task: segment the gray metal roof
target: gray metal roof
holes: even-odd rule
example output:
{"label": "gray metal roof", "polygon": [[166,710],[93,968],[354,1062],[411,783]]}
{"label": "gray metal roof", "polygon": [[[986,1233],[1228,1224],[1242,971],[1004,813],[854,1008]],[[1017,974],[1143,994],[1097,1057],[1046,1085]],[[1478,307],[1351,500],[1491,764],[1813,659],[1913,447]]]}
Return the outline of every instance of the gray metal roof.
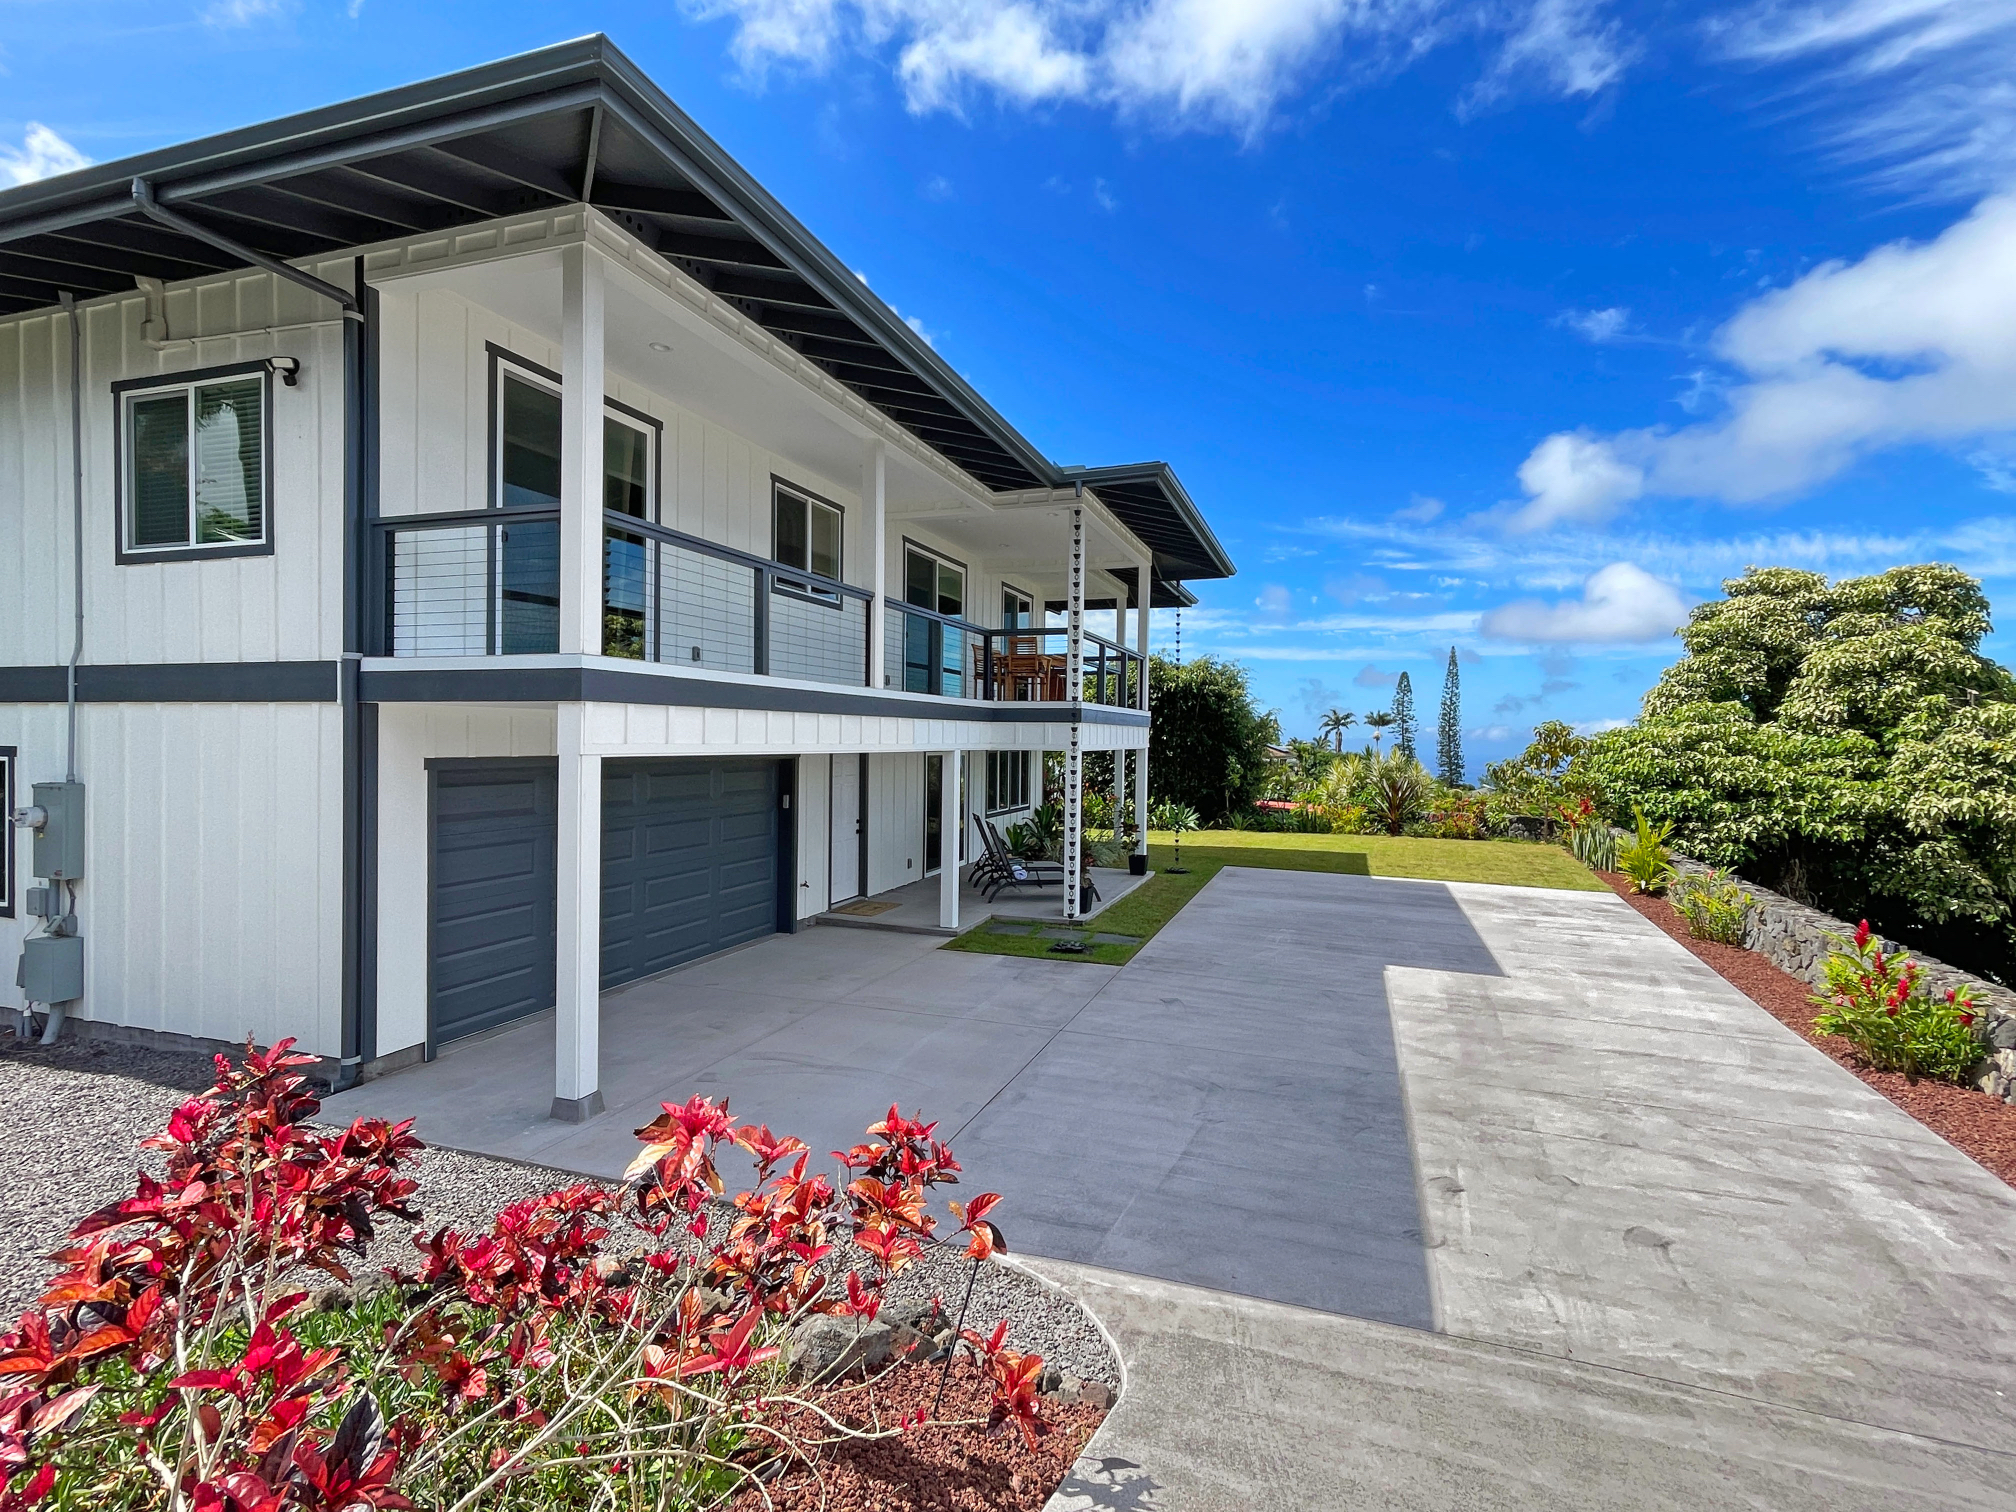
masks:
{"label": "gray metal roof", "polygon": [[1078,470],[1049,462],[607,39],[598,34],[448,76],[0,192],[0,316],[51,306],[63,290],[80,299],[131,291],[136,275],[179,281],[234,268],[231,256],[147,218],[133,201],[133,180],[148,180],[159,203],[264,255],[294,261],[363,245],[586,200],[997,492],[1087,483],[1154,552],[1158,580],[1231,576],[1233,565],[1165,464]]}

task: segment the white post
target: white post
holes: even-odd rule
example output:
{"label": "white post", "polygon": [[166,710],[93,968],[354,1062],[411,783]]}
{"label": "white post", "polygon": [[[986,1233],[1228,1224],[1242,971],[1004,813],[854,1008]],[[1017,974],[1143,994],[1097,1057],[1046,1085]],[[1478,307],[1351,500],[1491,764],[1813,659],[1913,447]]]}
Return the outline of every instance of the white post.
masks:
{"label": "white post", "polygon": [[[1145,712],[1149,705],[1149,624],[1152,583],[1152,563],[1144,560],[1139,567],[1136,612],[1136,649],[1139,657],[1137,694],[1139,708]],[[1134,854],[1136,858],[1129,867],[1136,874],[1145,874],[1148,843],[1148,750],[1145,742],[1134,757],[1134,807],[1137,835]]]}
{"label": "white post", "polygon": [[887,642],[885,516],[886,472],[886,447],[879,438],[870,443],[863,458],[861,492],[864,521],[862,548],[868,555],[866,584],[874,594],[869,606],[868,686],[879,689],[887,685],[886,652]]}
{"label": "white post", "polygon": [[562,392],[559,652],[566,654],[600,654],[602,650],[604,577],[604,327],[605,289],[601,256],[586,245],[572,245],[561,249]]}
{"label": "white post", "polygon": [[1064,771],[1064,918],[1074,921],[1084,915],[1081,891],[1082,844],[1082,792],[1083,760],[1081,730],[1084,661],[1084,516],[1082,504],[1071,508],[1071,546],[1068,572],[1066,688],[1072,711]]}
{"label": "white post", "polygon": [[940,827],[940,928],[958,930],[960,919],[960,856],[964,825],[964,817],[960,800],[963,752],[954,748],[944,753],[942,759],[939,823]]}
{"label": "white post", "polygon": [[599,1003],[602,792],[600,755],[585,752],[585,704],[575,702],[558,704],[558,803],[557,826],[555,1088],[551,1117],[581,1123],[605,1110],[599,1083]]}

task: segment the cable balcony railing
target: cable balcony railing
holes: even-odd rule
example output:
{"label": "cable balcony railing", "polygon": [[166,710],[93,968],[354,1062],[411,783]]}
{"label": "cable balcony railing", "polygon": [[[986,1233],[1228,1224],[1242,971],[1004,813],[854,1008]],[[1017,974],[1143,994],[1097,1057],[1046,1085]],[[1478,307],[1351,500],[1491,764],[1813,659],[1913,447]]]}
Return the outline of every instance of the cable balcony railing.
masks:
{"label": "cable balcony railing", "polygon": [[[861,687],[867,685],[870,592],[612,512],[605,517],[602,654],[731,674],[777,676]],[[382,558],[384,653],[396,657],[490,656],[557,652],[560,602],[558,510],[528,509],[401,517],[377,522]]]}
{"label": "cable balcony railing", "polygon": [[[735,675],[778,677],[862,687],[869,681],[870,591],[614,512],[605,515],[602,655]],[[558,509],[476,510],[374,521],[379,551],[381,653],[395,657],[473,657],[556,653],[561,605]],[[1069,687],[1068,633],[1060,628],[989,628],[912,605],[889,603],[883,627],[886,685],[935,697],[1139,707],[1142,664],[1136,653],[1090,632],[1083,636],[1083,673],[1077,689]]]}
{"label": "cable balcony railing", "polygon": [[1083,635],[1083,675],[1075,701],[1069,686],[1068,631],[1062,628],[987,628],[916,606],[891,603],[886,606],[885,665],[890,685],[907,691],[994,701],[1037,702],[1083,702],[1118,707],[1139,707],[1141,658],[1123,646],[1088,632]]}

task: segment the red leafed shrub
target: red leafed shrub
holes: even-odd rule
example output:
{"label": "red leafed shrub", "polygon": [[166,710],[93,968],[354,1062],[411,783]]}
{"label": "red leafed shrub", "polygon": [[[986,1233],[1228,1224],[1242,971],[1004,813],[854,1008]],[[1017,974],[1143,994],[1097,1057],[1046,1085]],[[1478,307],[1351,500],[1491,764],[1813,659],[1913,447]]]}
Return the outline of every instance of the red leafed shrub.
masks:
{"label": "red leafed shrub", "polygon": [[[484,1234],[416,1230],[417,1265],[333,1311],[310,1306],[304,1271],[344,1281],[384,1218],[415,1222],[415,1182],[401,1170],[421,1148],[409,1125],[360,1120],[339,1133],[312,1126],[319,1105],[286,1041],[237,1065],[220,1056],[216,1087],[184,1104],[147,1147],[163,1156],[163,1176],[139,1175],[134,1195],[78,1222],[41,1301],[0,1344],[0,1512],[89,1495],[94,1512],[157,1506],[181,1512],[365,1512],[369,1509],[715,1504],[792,1446],[769,1421],[795,1406],[780,1352],[784,1329],[813,1313],[873,1322],[888,1282],[935,1243],[930,1189],[958,1179],[959,1166],[934,1129],[891,1109],[850,1152],[834,1152],[845,1186],[811,1172],[804,1142],[731,1120],[725,1103],[664,1104],[621,1191],[579,1184],[505,1207]],[[1043,1428],[1040,1358],[1005,1349],[1006,1328],[964,1335],[993,1383],[989,1431],[1013,1424],[1033,1443]],[[1003,1248],[989,1192],[951,1208],[974,1268]],[[726,1202],[714,1158],[725,1140],[755,1158],[757,1183]],[[931,1420],[917,1412],[896,1428],[830,1430],[853,1437],[899,1432]],[[607,1252],[620,1227],[633,1245],[620,1260]]]}

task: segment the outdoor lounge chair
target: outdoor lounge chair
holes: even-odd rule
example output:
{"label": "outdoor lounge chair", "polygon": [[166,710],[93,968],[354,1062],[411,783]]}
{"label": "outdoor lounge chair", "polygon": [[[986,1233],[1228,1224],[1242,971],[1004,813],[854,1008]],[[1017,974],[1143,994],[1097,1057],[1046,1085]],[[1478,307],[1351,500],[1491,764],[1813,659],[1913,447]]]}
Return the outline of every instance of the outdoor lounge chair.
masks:
{"label": "outdoor lounge chair", "polygon": [[983,845],[987,853],[985,880],[976,879],[986,900],[991,903],[1001,889],[1061,885],[1064,870],[1060,863],[1045,861],[1029,861],[1013,856],[992,820],[981,818],[980,823]]}

